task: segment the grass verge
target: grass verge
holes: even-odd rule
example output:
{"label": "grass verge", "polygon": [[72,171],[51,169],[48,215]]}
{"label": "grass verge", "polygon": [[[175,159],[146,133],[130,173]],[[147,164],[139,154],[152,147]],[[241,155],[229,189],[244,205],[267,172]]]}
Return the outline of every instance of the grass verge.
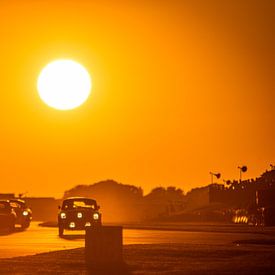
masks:
{"label": "grass verge", "polygon": [[[244,244],[236,243],[228,246],[213,246],[207,245],[173,244],[141,245],[128,245],[124,246],[124,257],[126,269],[122,272],[114,269],[108,270],[104,274],[163,274],[167,275],[178,274],[235,274],[239,273],[244,274],[275,274],[275,252],[274,245]],[[39,254],[31,256],[19,257],[0,260],[0,274],[99,274],[98,272],[94,272],[87,270],[84,258],[84,248],[60,251]]]}

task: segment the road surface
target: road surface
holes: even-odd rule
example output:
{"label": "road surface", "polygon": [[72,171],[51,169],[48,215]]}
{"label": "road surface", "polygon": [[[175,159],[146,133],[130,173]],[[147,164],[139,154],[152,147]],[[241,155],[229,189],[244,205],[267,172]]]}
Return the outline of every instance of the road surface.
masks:
{"label": "road surface", "polygon": [[[85,237],[83,231],[65,231],[65,237],[61,239],[58,235],[57,228],[51,227],[40,227],[37,222],[33,222],[28,230],[24,231],[19,231],[8,235],[2,234],[0,236],[0,258],[8,258],[18,256],[32,255],[34,254],[59,250],[76,248],[80,247],[84,247],[84,239]],[[260,240],[273,238],[275,242],[275,236],[268,234],[268,235],[250,232],[206,232],[186,231],[157,230],[141,229],[123,229],[123,240],[124,244],[176,243],[188,244],[217,245],[222,245],[231,244],[236,241],[241,240],[259,239]]]}

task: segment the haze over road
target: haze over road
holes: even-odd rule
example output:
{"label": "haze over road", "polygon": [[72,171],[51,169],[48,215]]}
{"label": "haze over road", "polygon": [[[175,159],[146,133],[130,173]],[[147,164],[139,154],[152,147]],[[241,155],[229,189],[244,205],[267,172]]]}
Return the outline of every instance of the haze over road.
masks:
{"label": "haze over road", "polygon": [[[83,231],[77,231],[73,232],[69,231],[65,231],[65,237],[61,239],[58,235],[57,228],[51,227],[40,227],[37,222],[33,222],[28,230],[7,235],[0,235],[0,258],[4,258],[28,255],[58,250],[78,248],[79,247],[84,247],[84,235]],[[161,230],[137,229],[123,229],[123,240],[124,244],[128,244],[171,243],[196,244],[207,245],[232,245],[234,241],[243,240],[259,239],[259,240],[272,238],[274,242],[275,240],[274,230],[265,235],[258,231],[253,233],[253,230],[244,228],[243,232],[241,233],[235,230],[224,232],[196,232],[196,230],[181,231]],[[202,227],[196,227],[200,230]]]}

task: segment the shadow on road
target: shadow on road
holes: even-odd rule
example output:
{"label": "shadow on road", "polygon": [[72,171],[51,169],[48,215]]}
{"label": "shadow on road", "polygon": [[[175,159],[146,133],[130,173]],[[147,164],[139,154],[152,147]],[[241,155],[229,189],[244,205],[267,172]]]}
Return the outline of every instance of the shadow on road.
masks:
{"label": "shadow on road", "polygon": [[16,227],[14,230],[10,231],[9,229],[1,228],[0,231],[0,236],[10,235],[16,233],[25,231],[26,230],[19,227]]}
{"label": "shadow on road", "polygon": [[61,237],[60,238],[68,240],[72,240],[85,239],[85,234],[77,234],[73,235],[64,235]]}

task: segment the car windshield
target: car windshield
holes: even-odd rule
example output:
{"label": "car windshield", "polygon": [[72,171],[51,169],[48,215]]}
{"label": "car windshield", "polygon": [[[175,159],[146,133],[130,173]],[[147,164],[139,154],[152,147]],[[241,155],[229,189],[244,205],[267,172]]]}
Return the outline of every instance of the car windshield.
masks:
{"label": "car windshield", "polygon": [[10,199],[10,203],[12,207],[26,208],[26,206],[24,202],[23,201],[11,200]]}
{"label": "car windshield", "polygon": [[21,205],[16,202],[12,202],[11,200],[10,204],[12,208],[22,208],[22,205]]}
{"label": "car windshield", "polygon": [[94,209],[94,211],[97,207],[96,202],[93,200],[67,200],[69,201],[64,201],[63,204],[62,209],[66,210],[67,209],[72,209],[85,208]]}

